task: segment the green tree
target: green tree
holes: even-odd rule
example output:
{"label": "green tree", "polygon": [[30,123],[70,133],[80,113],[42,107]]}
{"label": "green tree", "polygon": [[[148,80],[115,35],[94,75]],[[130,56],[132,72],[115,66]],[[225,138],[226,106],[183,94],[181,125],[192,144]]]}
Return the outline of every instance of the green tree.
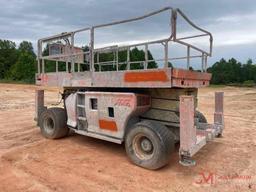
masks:
{"label": "green tree", "polygon": [[14,42],[7,40],[0,40],[0,79],[3,79],[7,77],[7,73],[12,66],[13,65],[14,65],[17,59],[18,55],[18,51],[16,50],[16,46]]}
{"label": "green tree", "polygon": [[35,56],[35,54],[33,48],[32,43],[27,41],[22,41],[24,42],[21,42],[18,49],[19,49],[19,51],[23,52],[27,52]]}
{"label": "green tree", "polygon": [[249,59],[246,64],[245,63],[242,67],[241,74],[243,83],[245,81],[246,81],[250,80],[255,82],[256,84],[256,65],[254,64],[253,63],[251,59]]}
{"label": "green tree", "polygon": [[29,42],[23,41],[20,45],[18,51],[18,58],[14,65],[13,64],[8,73],[8,79],[19,81],[23,81],[31,83],[32,82],[34,82],[34,80],[36,69],[36,56],[33,50],[33,47],[31,43]]}
{"label": "green tree", "polygon": [[22,81],[29,82],[29,83],[34,81],[35,73],[36,72],[35,65],[36,61],[34,56],[27,52],[21,52],[17,61],[12,67],[9,74],[10,79],[18,81]]}
{"label": "green tree", "polygon": [[246,64],[242,64],[235,59],[233,58],[232,58],[227,61],[224,59],[222,59],[214,64],[213,66],[208,68],[207,71],[211,73],[212,73],[212,78],[211,83],[216,84],[223,84],[238,83],[242,83],[246,81],[254,81],[256,84],[256,66],[251,59],[248,60]]}

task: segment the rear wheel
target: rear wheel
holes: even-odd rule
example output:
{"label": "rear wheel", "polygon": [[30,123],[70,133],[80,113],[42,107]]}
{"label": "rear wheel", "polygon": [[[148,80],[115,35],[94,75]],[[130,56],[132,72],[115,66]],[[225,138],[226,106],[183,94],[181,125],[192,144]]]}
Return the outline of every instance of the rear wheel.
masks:
{"label": "rear wheel", "polygon": [[52,139],[56,139],[64,137],[68,135],[69,130],[66,123],[67,122],[67,118],[65,110],[61,108],[50,108],[46,110],[40,115],[39,123],[42,135],[47,138]]}
{"label": "rear wheel", "polygon": [[161,124],[150,121],[142,121],[142,122],[135,124],[129,131],[126,136],[125,141],[125,145],[127,154],[133,163],[139,166],[149,169],[157,169],[164,166],[168,163],[170,158],[170,154],[174,151],[174,136],[172,132],[168,128]]}

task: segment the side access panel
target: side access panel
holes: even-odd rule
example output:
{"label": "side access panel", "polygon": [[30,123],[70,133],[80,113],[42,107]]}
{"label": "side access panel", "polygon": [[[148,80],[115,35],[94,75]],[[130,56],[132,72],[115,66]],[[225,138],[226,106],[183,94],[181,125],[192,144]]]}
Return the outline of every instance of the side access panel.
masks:
{"label": "side access panel", "polygon": [[112,92],[114,93],[98,92],[86,92],[85,97],[85,110],[87,118],[88,124],[88,131],[117,138],[122,139],[124,135],[126,126],[130,118],[137,115],[138,113],[142,113],[149,109],[149,104],[145,106],[138,106],[137,97],[141,97],[136,94],[132,93],[118,93]]}
{"label": "side access panel", "polygon": [[106,137],[112,138],[117,140],[122,141],[123,139],[128,122],[131,118],[136,117],[148,110],[150,106],[150,96],[146,95],[132,93],[110,92],[94,92],[88,91],[86,92],[80,92],[72,93],[65,99],[65,103],[67,112],[68,120],[67,124],[71,128],[76,132],[80,134],[85,135],[96,137],[102,136],[99,138],[107,140]]}

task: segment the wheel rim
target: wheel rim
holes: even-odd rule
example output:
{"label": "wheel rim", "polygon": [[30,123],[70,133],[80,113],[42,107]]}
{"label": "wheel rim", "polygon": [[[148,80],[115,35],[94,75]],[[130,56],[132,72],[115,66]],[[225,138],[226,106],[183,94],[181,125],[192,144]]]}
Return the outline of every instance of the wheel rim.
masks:
{"label": "wheel rim", "polygon": [[143,134],[138,134],[134,137],[133,142],[133,149],[137,157],[138,157],[143,160],[149,159],[153,156],[154,150],[154,146],[152,142],[148,137]]}
{"label": "wheel rim", "polygon": [[50,117],[45,117],[43,125],[44,126],[44,130],[45,130],[47,134],[52,134],[54,131],[54,127],[55,127],[53,119]]}

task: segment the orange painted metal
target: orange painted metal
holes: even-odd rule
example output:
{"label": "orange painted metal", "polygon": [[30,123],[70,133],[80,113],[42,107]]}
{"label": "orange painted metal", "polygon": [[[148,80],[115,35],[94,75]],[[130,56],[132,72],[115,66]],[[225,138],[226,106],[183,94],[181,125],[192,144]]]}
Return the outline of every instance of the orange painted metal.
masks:
{"label": "orange painted metal", "polygon": [[197,72],[196,71],[192,71],[181,69],[173,69],[172,72],[172,77],[175,78],[182,79],[197,80],[201,80],[210,81],[211,78],[211,74],[207,73]]}
{"label": "orange painted metal", "polygon": [[195,87],[199,88],[200,87],[204,87],[208,86],[211,78],[211,74],[207,73],[192,71],[181,69],[173,69],[172,72],[172,86],[175,87],[180,87],[184,88]]}
{"label": "orange painted metal", "polygon": [[117,126],[115,121],[112,121],[100,119],[99,122],[99,126],[102,130],[103,129],[111,131],[117,131]]}
{"label": "orange painted metal", "polygon": [[167,82],[168,80],[168,78],[165,72],[166,71],[147,71],[143,72],[126,72],[124,76],[124,81],[127,82],[132,83],[143,82],[147,82],[151,81],[156,82],[154,81]]}

